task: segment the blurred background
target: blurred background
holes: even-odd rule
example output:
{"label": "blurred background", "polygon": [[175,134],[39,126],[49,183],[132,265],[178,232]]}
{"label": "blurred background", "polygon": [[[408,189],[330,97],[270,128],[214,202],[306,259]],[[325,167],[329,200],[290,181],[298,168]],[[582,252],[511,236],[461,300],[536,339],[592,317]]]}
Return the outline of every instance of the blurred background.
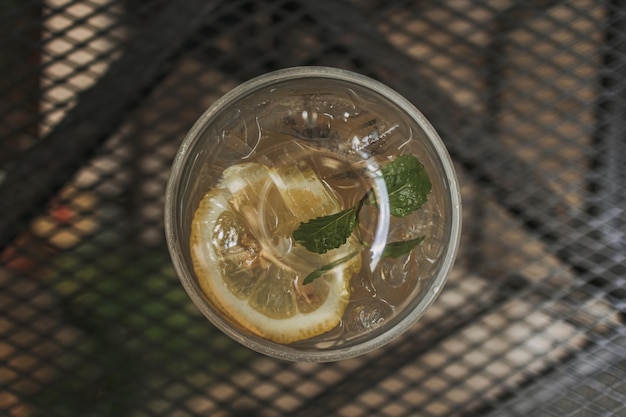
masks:
{"label": "blurred background", "polygon": [[[0,415],[14,417],[45,416],[183,416],[626,416],[626,2],[619,0],[526,1],[506,0],[314,0],[0,0]],[[439,131],[452,156],[462,187],[464,232],[458,260],[441,297],[414,328],[389,346],[362,357],[331,364],[290,363],[267,358],[241,347],[213,328],[192,306],[170,264],[163,232],[163,194],[172,159],[185,133],[200,114],[220,96],[246,79],[275,69],[301,65],[328,65],[359,72],[392,86],[421,109]]]}

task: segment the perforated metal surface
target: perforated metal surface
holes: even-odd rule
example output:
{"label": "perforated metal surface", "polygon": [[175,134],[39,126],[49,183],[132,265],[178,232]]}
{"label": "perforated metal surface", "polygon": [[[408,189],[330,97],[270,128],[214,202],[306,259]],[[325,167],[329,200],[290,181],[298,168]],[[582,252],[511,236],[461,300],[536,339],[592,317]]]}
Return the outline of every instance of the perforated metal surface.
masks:
{"label": "perforated metal surface", "polygon": [[[626,6],[620,1],[476,1],[276,0],[272,1],[4,0],[0,4],[0,288],[0,416],[463,416],[626,416],[626,189],[626,139]],[[206,107],[238,83],[270,70],[297,65],[330,65],[360,72],[390,85],[415,103],[438,129],[458,168],[464,203],[464,234],[458,261],[442,296],[414,329],[389,346],[360,358],[329,364],[302,364],[277,361],[252,353],[219,333],[193,308],[171,267],[163,236],[162,209],[164,189],[173,155],[187,130]]]}

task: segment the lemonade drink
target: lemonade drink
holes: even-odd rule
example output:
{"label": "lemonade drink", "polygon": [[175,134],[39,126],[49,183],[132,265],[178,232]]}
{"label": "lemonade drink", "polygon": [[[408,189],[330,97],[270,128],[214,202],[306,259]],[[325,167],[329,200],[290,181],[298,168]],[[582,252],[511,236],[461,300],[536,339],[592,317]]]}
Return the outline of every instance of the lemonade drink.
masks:
{"label": "lemonade drink", "polygon": [[270,355],[298,360],[333,360],[360,354],[386,342],[409,327],[436,297],[452,264],[460,230],[458,188],[448,156],[429,123],[397,94],[370,80],[342,71],[317,68],[306,68],[275,73],[227,95],[200,119],[181,148],[168,189],[166,222],[171,254],[185,288],[206,316],[230,336],[252,348]]}

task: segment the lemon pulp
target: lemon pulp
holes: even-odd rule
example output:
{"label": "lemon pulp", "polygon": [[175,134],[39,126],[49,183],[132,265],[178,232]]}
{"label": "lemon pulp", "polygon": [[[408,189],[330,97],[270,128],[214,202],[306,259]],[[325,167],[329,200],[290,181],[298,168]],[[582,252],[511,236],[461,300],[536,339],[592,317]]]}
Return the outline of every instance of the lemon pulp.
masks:
{"label": "lemon pulp", "polygon": [[303,286],[302,281],[310,272],[358,250],[357,240],[352,237],[341,247],[320,255],[310,252],[292,239],[291,235],[301,222],[341,211],[340,203],[309,166],[303,165],[279,168],[269,168],[261,164],[251,162],[231,166],[224,171],[221,181],[202,198],[191,225],[191,251],[194,267],[200,286],[207,298],[218,310],[240,326],[262,337],[280,343],[290,343],[322,334],[337,326],[349,301],[349,279],[361,266],[360,256],[356,256],[329,271],[311,283]]}

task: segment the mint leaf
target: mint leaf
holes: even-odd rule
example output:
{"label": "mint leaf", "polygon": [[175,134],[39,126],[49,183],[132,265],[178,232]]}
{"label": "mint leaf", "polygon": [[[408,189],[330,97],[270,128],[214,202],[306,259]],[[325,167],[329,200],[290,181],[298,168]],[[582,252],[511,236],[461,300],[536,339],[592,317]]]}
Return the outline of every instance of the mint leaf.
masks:
{"label": "mint leaf", "polygon": [[318,217],[300,225],[292,234],[295,241],[301,244],[310,251],[320,254],[326,253],[328,250],[337,248],[344,244],[353,231],[357,221],[357,217],[358,205],[331,215]]}
{"label": "mint leaf", "polygon": [[338,259],[332,262],[317,269],[309,274],[303,281],[304,285],[308,284],[312,282],[316,279],[322,276],[327,272],[331,270],[354,257],[354,256],[358,255],[359,251],[354,251],[346,256]]}
{"label": "mint leaf", "polygon": [[[381,169],[386,186],[391,215],[398,217],[403,217],[419,209],[426,201],[432,186],[424,167],[414,155],[400,155]],[[358,223],[360,211],[364,204],[377,205],[376,197],[371,189],[361,199],[355,206],[327,216],[323,216],[301,223],[293,233],[294,240],[313,253],[324,254],[329,250],[338,248],[346,242]],[[383,249],[383,256],[395,258],[408,254],[424,240],[424,236],[404,241],[390,243]],[[305,284],[309,283],[323,275],[330,270],[351,258],[355,252],[318,269],[307,276],[303,282]],[[365,241],[360,243],[366,245]]]}
{"label": "mint leaf", "polygon": [[390,207],[390,211],[393,216],[399,217],[403,217],[417,210],[426,202],[428,193],[431,191],[431,184],[424,167],[415,156],[409,155],[401,155],[391,162],[382,168],[383,177],[386,184]]}
{"label": "mint leaf", "polygon": [[386,257],[397,258],[401,256],[405,255],[409,253],[416,247],[422,243],[426,236],[422,236],[417,238],[404,241],[392,242],[386,245],[383,251],[383,256]]}

